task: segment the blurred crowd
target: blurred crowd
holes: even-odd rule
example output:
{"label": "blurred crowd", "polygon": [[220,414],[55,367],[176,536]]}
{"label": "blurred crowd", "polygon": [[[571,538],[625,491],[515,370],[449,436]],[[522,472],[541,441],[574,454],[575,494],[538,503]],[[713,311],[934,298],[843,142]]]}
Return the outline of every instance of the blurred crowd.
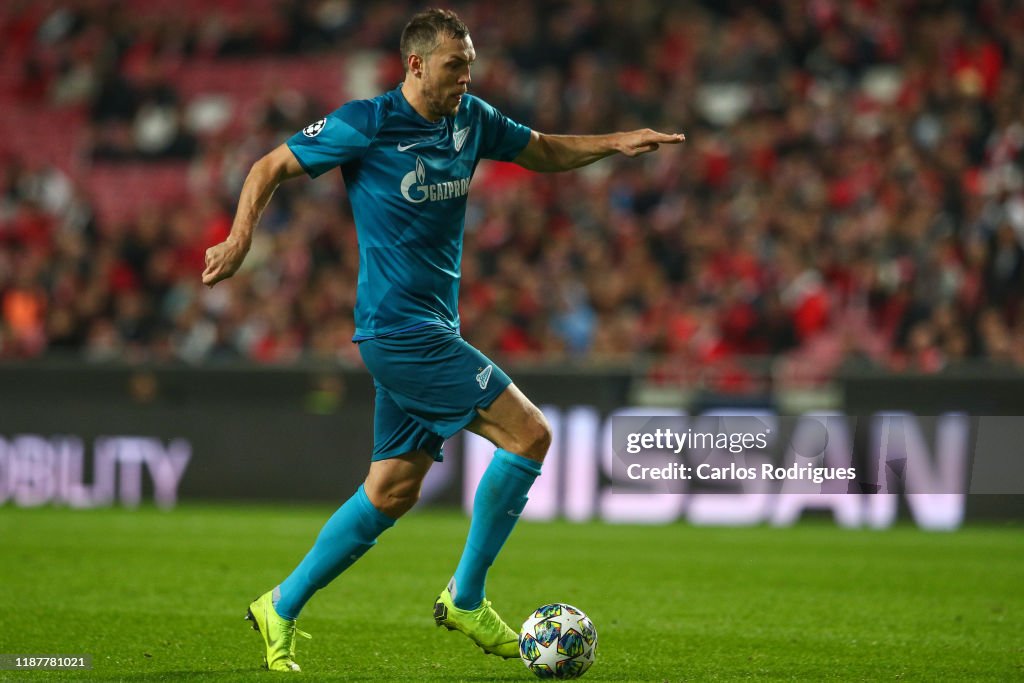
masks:
{"label": "blurred crowd", "polygon": [[[614,158],[568,174],[536,175],[506,164],[483,164],[474,179],[467,219],[461,309],[463,334],[471,343],[503,360],[652,361],[651,376],[675,381],[706,367],[731,368],[747,357],[771,357],[776,372],[795,381],[825,379],[846,363],[934,373],[972,359],[1024,368],[1024,4],[1009,0],[962,2],[843,0],[687,3],[651,0],[451,2],[470,27],[479,57],[470,88],[513,118],[542,132],[586,134],[645,127],[687,133],[687,144],[637,159]],[[16,71],[0,105],[81,111],[81,144],[68,168],[5,154],[0,182],[0,357],[26,358],[67,351],[96,361],[112,358],[201,361],[242,358],[274,363],[312,357],[359,362],[351,337],[358,255],[354,229],[339,175],[285,183],[271,204],[242,273],[209,291],[199,284],[205,248],[226,236],[242,180],[253,160],[344,101],[282,85],[232,119],[205,103],[190,102],[175,84],[194,64],[233,65],[257,58],[307,65],[312,59],[353,64],[344,96],[370,96],[402,80],[397,37],[418,3],[332,0],[245,3],[15,2],[0,9],[0,52],[6,69]],[[83,180],[100,164],[188,162],[189,197],[172,205],[144,205],[130,219],[104,220],[92,204]],[[5,135],[46,135],[46,131],[5,131]]]}

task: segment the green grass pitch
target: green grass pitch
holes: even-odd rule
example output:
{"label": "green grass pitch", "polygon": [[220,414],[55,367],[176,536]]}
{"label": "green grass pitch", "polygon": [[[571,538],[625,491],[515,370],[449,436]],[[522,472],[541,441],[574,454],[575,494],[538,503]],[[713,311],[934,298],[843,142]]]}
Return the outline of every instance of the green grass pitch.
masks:
{"label": "green grass pitch", "polygon": [[[1024,680],[1024,535],[1020,526],[972,526],[950,534],[927,533],[906,526],[887,531],[850,531],[812,520],[790,529],[661,527],[521,523],[490,574],[488,595],[510,623],[517,625],[535,607],[550,601],[567,601],[589,612],[599,631],[598,660],[584,681],[769,680]],[[248,602],[282,578],[306,550],[331,510],[326,508],[202,506],[187,505],[167,513],[151,509],[84,511],[0,508],[0,596],[0,654],[92,654],[95,668],[85,673],[0,672],[0,680],[280,680],[283,675],[259,671],[260,639],[242,619]],[[462,636],[433,626],[431,603],[454,569],[469,521],[455,513],[422,512],[407,516],[355,567],[311,601],[299,622],[314,638],[299,641],[298,658],[307,680],[368,681],[535,681],[522,663],[483,655]]]}

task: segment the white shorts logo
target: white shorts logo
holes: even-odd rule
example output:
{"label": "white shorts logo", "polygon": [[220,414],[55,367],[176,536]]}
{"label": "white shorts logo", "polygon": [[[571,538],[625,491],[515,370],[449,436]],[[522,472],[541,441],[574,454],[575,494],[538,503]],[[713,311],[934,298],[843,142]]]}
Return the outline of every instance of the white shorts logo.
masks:
{"label": "white shorts logo", "polygon": [[476,376],[476,380],[482,390],[485,390],[489,382],[492,372],[492,365],[489,365],[481,371]]}
{"label": "white shorts logo", "polygon": [[326,123],[326,118],[321,118],[321,119],[305,127],[302,131],[304,135],[310,138],[315,137],[322,131]]}

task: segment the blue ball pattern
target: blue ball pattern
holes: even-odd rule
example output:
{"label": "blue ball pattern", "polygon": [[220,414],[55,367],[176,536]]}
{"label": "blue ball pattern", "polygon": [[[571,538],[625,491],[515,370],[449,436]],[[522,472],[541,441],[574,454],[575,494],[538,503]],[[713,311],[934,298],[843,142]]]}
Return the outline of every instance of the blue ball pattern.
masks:
{"label": "blue ball pattern", "polygon": [[569,605],[554,603],[539,607],[524,623],[519,636],[519,649],[521,657],[528,668],[537,676],[544,679],[573,679],[582,676],[594,661],[597,643],[597,631],[590,619],[581,611]]}
{"label": "blue ball pattern", "polygon": [[542,646],[547,647],[556,641],[561,636],[561,626],[560,622],[549,619],[541,622],[536,625],[534,632],[536,639]]}

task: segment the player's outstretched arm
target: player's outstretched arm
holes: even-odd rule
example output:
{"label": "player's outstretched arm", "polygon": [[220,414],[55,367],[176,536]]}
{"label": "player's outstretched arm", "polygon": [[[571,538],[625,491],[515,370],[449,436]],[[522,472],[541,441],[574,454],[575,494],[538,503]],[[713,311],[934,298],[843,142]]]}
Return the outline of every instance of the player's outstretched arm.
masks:
{"label": "player's outstretched arm", "polygon": [[225,241],[207,249],[205,256],[206,267],[202,275],[203,284],[211,287],[220,281],[229,278],[238,270],[250,248],[253,231],[277,187],[285,180],[302,174],[304,170],[286,144],[281,144],[253,165],[244,183],[230,234]]}
{"label": "player's outstretched arm", "polygon": [[533,130],[529,143],[513,161],[530,170],[544,172],[555,172],[569,170],[584,166],[616,153],[632,157],[655,151],[663,144],[679,144],[685,140],[684,134],[668,134],[646,129],[603,135],[587,135],[583,136],[542,134]]}

